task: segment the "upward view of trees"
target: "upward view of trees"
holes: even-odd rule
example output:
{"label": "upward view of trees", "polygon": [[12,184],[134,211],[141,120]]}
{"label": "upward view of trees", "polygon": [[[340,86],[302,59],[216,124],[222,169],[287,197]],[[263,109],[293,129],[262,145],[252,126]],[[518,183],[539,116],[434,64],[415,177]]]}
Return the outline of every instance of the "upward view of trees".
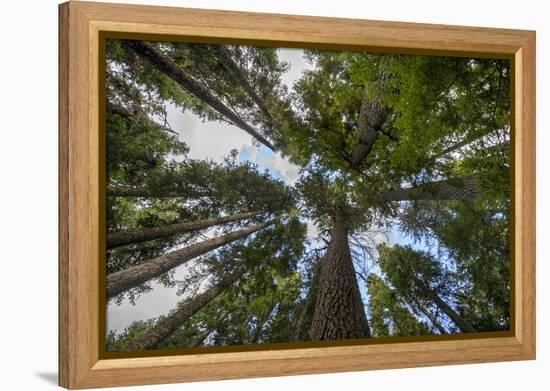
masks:
{"label": "upward view of trees", "polygon": [[[239,46],[109,40],[107,50],[106,106],[107,112],[107,296],[110,306],[126,302],[139,306],[140,297],[155,288],[177,287],[179,303],[168,313],[159,317],[133,321],[125,330],[111,331],[107,338],[108,350],[115,351],[445,334],[506,330],[510,327],[510,196],[509,61],[500,60],[305,50],[302,54],[310,65],[293,85],[286,85],[283,77],[292,65],[283,61],[276,49]],[[223,161],[190,158],[184,129],[173,129],[168,121],[167,106],[191,113],[204,121],[228,124],[251,136],[254,148],[276,153],[301,169],[298,180],[290,185],[233,150]],[[174,271],[186,269],[183,280]]]}

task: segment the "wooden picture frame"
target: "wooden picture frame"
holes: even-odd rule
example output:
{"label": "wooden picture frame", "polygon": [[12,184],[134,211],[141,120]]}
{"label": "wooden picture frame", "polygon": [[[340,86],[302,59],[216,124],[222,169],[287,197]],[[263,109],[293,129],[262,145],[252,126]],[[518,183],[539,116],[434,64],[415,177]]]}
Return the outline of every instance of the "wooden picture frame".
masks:
{"label": "wooden picture frame", "polygon": [[[59,384],[69,389],[303,374],[535,359],[535,32],[529,31],[266,14],[70,1],[59,6],[59,375]],[[511,61],[513,86],[511,118],[513,171],[512,268],[512,330],[505,334],[382,343],[340,345],[283,349],[126,358],[103,358],[99,346],[101,312],[105,310],[100,307],[101,239],[100,231],[101,189],[100,143],[99,132],[101,118],[98,85],[100,73],[100,37],[103,32],[130,34],[154,34],[164,37],[220,42],[264,43],[272,46],[337,48],[423,54],[506,58]]]}

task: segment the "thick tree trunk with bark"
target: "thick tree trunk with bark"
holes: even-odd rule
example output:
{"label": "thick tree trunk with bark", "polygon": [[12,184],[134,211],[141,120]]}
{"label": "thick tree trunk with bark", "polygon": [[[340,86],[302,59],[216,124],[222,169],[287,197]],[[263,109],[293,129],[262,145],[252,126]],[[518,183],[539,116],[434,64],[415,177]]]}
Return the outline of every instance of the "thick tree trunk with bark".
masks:
{"label": "thick tree trunk with bark", "polygon": [[233,59],[230,53],[224,45],[215,45],[211,47],[218,59],[231,76],[244,90],[259,108],[270,123],[272,123],[273,119],[269,111],[263,101],[249,82],[246,74]]}
{"label": "thick tree trunk with bark", "polygon": [[137,230],[111,233],[107,235],[107,248],[110,249],[130,244],[172,236],[176,234],[204,229],[209,227],[226,223],[238,221],[254,217],[263,212],[254,211],[256,212],[250,212],[221,217],[167,225],[159,227],[144,228]]}
{"label": "thick tree trunk with bark", "polygon": [[333,220],[330,242],[323,260],[315,309],[310,334],[311,340],[331,340],[364,338],[369,337],[370,333],[359,289],[351,256],[344,216],[338,215]]}
{"label": "thick tree trunk with bark", "polygon": [[232,123],[248,133],[271,150],[275,151],[275,146],[257,131],[206,89],[191,76],[189,75],[168,57],[155,47],[149,43],[142,41],[126,41],[125,45],[130,48],[140,56],[149,62],[157,69],[175,81],[184,89],[208,105],[213,109]]}
{"label": "thick tree trunk with bark", "polygon": [[359,116],[357,144],[352,148],[351,165],[357,168],[364,161],[371,151],[378,137],[381,128],[387,118],[389,112],[387,108],[382,106],[378,101],[371,101],[364,95],[361,106]]}
{"label": "thick tree trunk with bark", "polygon": [[116,272],[112,273],[107,276],[107,298],[113,297],[119,294],[161,275],[178,266],[190,260],[215,249],[250,235],[268,226],[273,224],[276,220],[271,220],[266,222],[233,232],[211,239],[203,241],[144,262],[138,265]]}
{"label": "thick tree trunk with bark", "polygon": [[422,184],[413,187],[401,189],[390,190],[378,197],[378,200],[383,202],[396,201],[423,200],[474,200],[479,197],[482,193],[479,183],[478,178],[474,176],[468,176],[464,177],[454,178],[428,183]]}
{"label": "thick tree trunk with bark", "polygon": [[172,333],[192,316],[205,307],[215,298],[227,288],[237,281],[242,274],[242,271],[238,271],[226,277],[216,284],[194,298],[179,303],[176,309],[163,319],[157,323],[154,327],[135,341],[125,347],[124,351],[130,351],[150,349],[154,348],[157,344]]}
{"label": "thick tree trunk with bark", "polygon": [[455,311],[433,291],[426,289],[426,293],[429,298],[434,301],[438,308],[450,318],[459,328],[463,332],[476,332],[472,324],[462,317]]}

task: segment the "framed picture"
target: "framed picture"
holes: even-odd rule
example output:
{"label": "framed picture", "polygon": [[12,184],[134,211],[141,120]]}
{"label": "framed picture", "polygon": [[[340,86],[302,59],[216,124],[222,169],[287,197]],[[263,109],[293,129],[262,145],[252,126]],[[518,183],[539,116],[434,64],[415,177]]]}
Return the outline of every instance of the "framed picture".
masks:
{"label": "framed picture", "polygon": [[535,359],[535,32],[527,31],[79,2],[60,4],[60,323],[59,380],[65,388],[83,388],[531,359]]}

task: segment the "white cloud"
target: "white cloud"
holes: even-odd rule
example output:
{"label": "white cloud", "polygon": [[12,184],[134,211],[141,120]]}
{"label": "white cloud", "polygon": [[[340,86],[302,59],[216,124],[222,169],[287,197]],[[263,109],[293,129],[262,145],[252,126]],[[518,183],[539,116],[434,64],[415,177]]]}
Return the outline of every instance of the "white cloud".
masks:
{"label": "white cloud", "polygon": [[273,176],[281,179],[288,185],[293,186],[298,178],[299,174],[299,167],[293,164],[279,153],[274,153],[261,146],[260,149],[250,145],[242,145],[244,146],[240,149],[241,153],[240,157],[241,161],[249,161],[258,164],[259,170],[269,170]]}
{"label": "white cloud", "polygon": [[179,134],[181,140],[187,144],[190,150],[189,155],[190,159],[211,159],[217,162],[221,162],[229,153],[233,149],[241,150],[245,145],[254,148],[252,144],[252,137],[247,133],[236,126],[221,122],[204,122],[198,117],[189,111],[183,112],[183,110],[172,105],[168,105],[167,113],[168,121],[173,129]]}
{"label": "white cloud", "polygon": [[274,153],[269,158],[263,157],[259,158],[259,163],[269,169],[278,173],[283,181],[288,185],[293,186],[298,178],[299,174],[299,167],[289,162],[288,159],[282,157],[280,153]]}
{"label": "white cloud", "polygon": [[315,240],[319,237],[320,233],[320,230],[318,226],[314,220],[308,219],[306,225],[307,223],[307,231],[306,235],[309,240]]}
{"label": "white cloud", "polygon": [[286,73],[281,76],[285,84],[291,89],[294,83],[301,77],[303,72],[309,69],[313,69],[312,64],[308,63],[303,57],[303,50],[299,49],[291,48],[279,48],[277,52],[279,59],[288,63],[289,63],[290,67]]}

